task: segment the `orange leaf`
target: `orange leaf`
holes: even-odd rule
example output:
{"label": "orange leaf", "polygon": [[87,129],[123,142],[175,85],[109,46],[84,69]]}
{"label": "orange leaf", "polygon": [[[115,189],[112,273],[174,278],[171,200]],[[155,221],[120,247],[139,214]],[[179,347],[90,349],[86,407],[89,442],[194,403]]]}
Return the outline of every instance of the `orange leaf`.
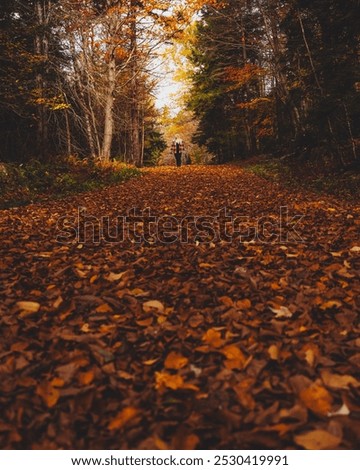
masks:
{"label": "orange leaf", "polygon": [[326,389],[315,383],[309,387],[301,391],[299,396],[301,400],[305,405],[309,409],[318,414],[323,415],[327,415],[331,411],[332,405],[332,397]]}
{"label": "orange leaf", "polygon": [[221,333],[212,328],[207,331],[204,335],[202,339],[213,347],[216,348],[223,346],[224,342],[224,341],[221,337]]}
{"label": "orange leaf", "polygon": [[327,450],[336,449],[341,442],[341,438],[323,430],[315,430],[299,435],[295,436],[294,440],[297,444],[305,449],[310,450]]}
{"label": "orange leaf", "polygon": [[111,430],[115,430],[120,429],[122,428],[134,418],[138,415],[139,411],[139,410],[133,407],[126,407],[116,415],[116,417],[109,422],[108,429]]}
{"label": "orange leaf", "polygon": [[185,357],[175,352],[170,352],[165,361],[165,367],[169,369],[180,369],[184,367],[188,364],[189,360]]}
{"label": "orange leaf", "polygon": [[93,370],[91,370],[84,372],[80,372],[78,376],[78,380],[80,384],[86,386],[93,382],[95,375]]}
{"label": "orange leaf", "polygon": [[98,308],[97,306],[96,311],[98,313],[109,313],[113,312],[113,310],[107,303],[103,303],[105,304],[101,304]]}
{"label": "orange leaf", "polygon": [[50,408],[54,407],[57,403],[60,397],[60,393],[58,389],[53,387],[50,383],[46,382],[41,383],[36,389],[36,393],[42,398],[46,405]]}
{"label": "orange leaf", "polygon": [[248,299],[244,299],[236,302],[236,307],[241,310],[245,310],[251,308],[251,301]]}
{"label": "orange leaf", "polygon": [[160,392],[167,388],[174,390],[183,389],[187,389],[197,391],[200,389],[198,387],[192,384],[186,384],[181,376],[169,374],[165,372],[156,372],[155,374],[156,386],[155,384],[156,389],[160,390]]}
{"label": "orange leaf", "polygon": [[173,390],[176,390],[184,387],[184,383],[182,376],[169,374],[165,372],[157,372],[155,373],[156,383],[156,389],[160,389],[164,387],[169,388]]}
{"label": "orange leaf", "polygon": [[221,351],[222,355],[223,353],[227,359],[224,363],[226,368],[229,369],[242,369],[244,366],[246,362],[246,357],[238,347],[234,345],[229,345],[224,347]]}

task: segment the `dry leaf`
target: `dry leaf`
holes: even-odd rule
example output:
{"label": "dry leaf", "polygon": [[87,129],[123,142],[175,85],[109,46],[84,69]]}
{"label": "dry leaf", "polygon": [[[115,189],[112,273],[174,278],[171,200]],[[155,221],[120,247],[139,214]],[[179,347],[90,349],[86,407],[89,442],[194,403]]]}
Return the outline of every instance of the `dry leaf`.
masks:
{"label": "dry leaf", "polygon": [[210,345],[215,348],[219,348],[224,345],[224,341],[221,337],[221,333],[215,329],[211,328],[203,335],[202,340]]}
{"label": "dry leaf", "polygon": [[49,383],[48,382],[44,382],[37,386],[36,391],[37,395],[39,395],[43,400],[46,405],[50,408],[54,407],[57,403],[60,397],[60,391]]}
{"label": "dry leaf", "polygon": [[236,346],[234,345],[228,345],[223,348],[220,352],[228,359],[224,361],[225,368],[229,369],[242,369],[246,363],[246,358],[242,351]]}
{"label": "dry leaf", "polygon": [[172,351],[173,352],[170,352],[165,361],[165,367],[169,369],[180,369],[184,367],[188,364],[189,360],[185,357],[177,353]]}
{"label": "dry leaf", "polygon": [[322,430],[315,430],[299,435],[295,436],[294,440],[297,444],[305,449],[310,450],[328,450],[337,449],[342,440],[340,437],[333,435],[326,431]]}
{"label": "dry leaf", "polygon": [[326,416],[331,410],[332,406],[332,397],[326,389],[315,383],[310,386],[310,387],[305,389],[300,392],[299,396],[301,400],[305,405],[309,409],[318,414]]}
{"label": "dry leaf", "polygon": [[85,372],[81,372],[78,374],[78,378],[79,384],[86,386],[92,383],[94,379],[95,375],[93,370],[90,370]]}
{"label": "dry leaf", "polygon": [[322,370],[321,373],[321,377],[323,382],[327,387],[335,389],[349,389],[350,386],[356,387],[360,387],[360,382],[353,377],[349,375],[345,375],[333,374],[326,370]]}
{"label": "dry leaf", "polygon": [[274,308],[270,307],[270,310],[277,315],[274,316],[277,318],[291,318],[293,315],[291,311],[286,307],[284,306],[282,306],[278,308]]}
{"label": "dry leaf", "polygon": [[20,301],[16,303],[17,308],[25,313],[29,313],[29,314],[38,312],[41,306],[38,302],[26,301]]}
{"label": "dry leaf", "polygon": [[143,310],[147,313],[151,312],[151,311],[155,310],[163,314],[165,313],[165,307],[160,301],[156,300],[151,300],[144,303],[143,304]]}
{"label": "dry leaf", "polygon": [[108,425],[108,429],[111,431],[113,430],[117,430],[122,428],[125,426],[139,414],[139,410],[137,408],[131,407],[126,407],[116,415],[116,417],[111,420]]}

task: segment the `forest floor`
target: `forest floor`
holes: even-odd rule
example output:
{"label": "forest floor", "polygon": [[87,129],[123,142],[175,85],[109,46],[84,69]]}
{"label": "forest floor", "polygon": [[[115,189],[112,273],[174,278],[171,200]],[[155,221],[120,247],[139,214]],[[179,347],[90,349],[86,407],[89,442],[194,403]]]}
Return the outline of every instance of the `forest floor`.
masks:
{"label": "forest floor", "polygon": [[[358,318],[360,303],[360,208],[356,204],[304,191],[292,191],[235,166],[156,168],[119,186],[0,212],[0,384],[0,448],[10,449],[357,449],[360,435],[360,346]],[[126,229],[126,236],[121,240],[122,227]]]}

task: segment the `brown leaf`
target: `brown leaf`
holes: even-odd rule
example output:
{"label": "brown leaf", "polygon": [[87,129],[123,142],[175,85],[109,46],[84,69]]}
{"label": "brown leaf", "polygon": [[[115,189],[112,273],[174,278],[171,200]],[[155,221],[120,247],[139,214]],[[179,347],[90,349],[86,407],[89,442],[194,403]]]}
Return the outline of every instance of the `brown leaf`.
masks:
{"label": "brown leaf", "polygon": [[322,370],[321,373],[321,377],[323,382],[327,387],[335,389],[349,389],[351,386],[356,387],[360,387],[360,382],[352,376],[348,375],[333,374],[326,370]]}

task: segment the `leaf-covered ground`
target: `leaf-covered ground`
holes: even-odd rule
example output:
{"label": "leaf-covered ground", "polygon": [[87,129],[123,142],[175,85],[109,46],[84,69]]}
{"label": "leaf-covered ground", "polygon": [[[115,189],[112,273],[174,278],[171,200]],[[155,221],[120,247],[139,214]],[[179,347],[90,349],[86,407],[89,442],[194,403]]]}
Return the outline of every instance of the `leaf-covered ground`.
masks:
{"label": "leaf-covered ground", "polygon": [[[358,320],[360,296],[359,270],[360,266],[360,207],[323,196],[292,192],[233,166],[213,167],[162,168],[146,172],[145,176],[117,187],[70,198],[1,212],[0,337],[0,447],[8,449],[271,449],[313,448],[350,449],[359,448],[360,422],[360,344]],[[164,243],[158,235],[138,243],[130,236],[123,242],[81,240],[58,243],[59,230],[74,222],[80,206],[86,209],[87,216],[108,216],[112,230],[117,218],[133,208],[150,208],[154,216],[216,216],[221,208],[227,208],[227,214],[239,217],[242,238],[211,240],[212,232],[203,220],[197,230],[190,222],[188,243]],[[288,219],[280,240],[277,226],[281,206],[288,206]],[[259,240],[253,240],[254,224],[260,216],[264,230]],[[160,227],[162,236],[174,229],[175,219]],[[147,220],[134,225],[135,233],[142,233]],[[61,226],[57,225],[59,217],[68,217]],[[293,219],[299,213],[303,219]]]}

